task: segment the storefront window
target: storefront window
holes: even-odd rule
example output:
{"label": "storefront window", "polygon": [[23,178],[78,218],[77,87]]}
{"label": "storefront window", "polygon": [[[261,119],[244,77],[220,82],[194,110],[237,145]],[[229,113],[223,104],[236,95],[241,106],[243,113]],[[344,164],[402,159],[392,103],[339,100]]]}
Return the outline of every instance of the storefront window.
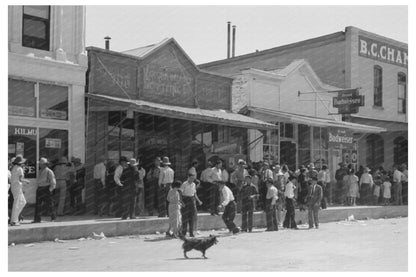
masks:
{"label": "storefront window", "polygon": [[367,148],[367,166],[373,167],[380,166],[384,161],[384,141],[383,139],[380,135],[372,134],[366,138]]}
{"label": "storefront window", "polygon": [[306,165],[311,162],[310,141],[310,135],[311,127],[306,125],[300,124],[298,126],[298,144],[299,148],[298,153],[298,161],[299,165]]}
{"label": "storefront window", "polygon": [[126,118],[126,112],[109,112],[108,131],[109,132],[107,146],[108,155],[110,160],[118,161],[120,156],[125,156],[128,158],[132,158],[134,155],[134,142],[135,140],[134,119]]}
{"label": "storefront window", "polygon": [[57,163],[61,157],[68,157],[68,131],[66,130],[39,128],[39,158],[44,157],[48,159],[52,165]]}
{"label": "storefront window", "polygon": [[37,146],[36,142],[37,138],[37,128],[30,127],[16,126],[8,126],[8,156],[9,160],[14,157],[18,155],[22,155],[27,160],[25,170],[25,178],[36,178],[36,165],[37,157],[36,159],[37,151]]}
{"label": "storefront window", "polygon": [[21,80],[9,79],[8,86],[8,111],[9,115],[21,116],[32,117],[36,117],[36,108],[35,87],[35,83]]}
{"label": "storefront window", "polygon": [[68,87],[62,86],[52,85],[39,83],[39,117],[43,118],[52,119],[64,120],[68,120]]}
{"label": "storefront window", "polygon": [[272,164],[275,163],[279,163],[279,153],[280,149],[279,144],[279,130],[277,129],[273,129],[275,130],[262,131],[263,135],[263,159],[268,162]]}
{"label": "storefront window", "polygon": [[293,124],[289,123],[280,122],[280,136],[283,138],[292,138],[294,137],[293,132]]}

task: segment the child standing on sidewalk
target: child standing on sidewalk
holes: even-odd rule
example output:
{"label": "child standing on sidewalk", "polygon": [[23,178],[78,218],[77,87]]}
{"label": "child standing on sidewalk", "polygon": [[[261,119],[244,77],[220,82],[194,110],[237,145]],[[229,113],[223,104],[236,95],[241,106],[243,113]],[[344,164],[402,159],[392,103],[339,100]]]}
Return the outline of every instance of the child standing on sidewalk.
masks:
{"label": "child standing on sidewalk", "polygon": [[389,179],[390,178],[386,176],[384,181],[383,184],[383,199],[384,205],[389,205],[389,203],[391,196],[391,189],[392,185]]}

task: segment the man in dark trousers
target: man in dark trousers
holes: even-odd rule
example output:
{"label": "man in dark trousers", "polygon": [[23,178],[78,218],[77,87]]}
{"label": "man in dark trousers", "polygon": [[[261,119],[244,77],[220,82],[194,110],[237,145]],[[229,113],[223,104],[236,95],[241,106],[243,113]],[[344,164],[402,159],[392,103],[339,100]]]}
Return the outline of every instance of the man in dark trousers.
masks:
{"label": "man in dark trousers", "polygon": [[317,176],[312,176],[310,185],[308,189],[308,194],[306,198],[308,210],[309,229],[313,228],[315,224],[316,229],[320,228],[319,227],[319,222],[318,213],[321,205],[321,201],[323,197],[323,194],[322,187],[317,184]]}
{"label": "man in dark trousers", "polygon": [[222,201],[218,208],[220,209],[225,208],[222,217],[223,220],[230,232],[234,234],[240,232],[240,229],[235,225],[233,221],[235,217],[236,211],[236,204],[234,200],[235,199],[233,194],[231,190],[226,185],[225,187],[225,182],[221,180],[222,181],[217,181],[220,190]]}
{"label": "man in dark trousers", "polygon": [[253,222],[254,201],[257,196],[258,196],[258,192],[256,188],[251,182],[251,177],[252,176],[249,175],[245,176],[245,181],[243,187],[241,188],[240,195],[242,203],[242,226],[241,228],[242,232],[252,232]]}
{"label": "man in dark trousers", "polygon": [[39,168],[40,170],[37,177],[36,184],[37,182],[36,199],[34,219],[33,223],[41,223],[41,208],[44,201],[47,205],[51,217],[51,221],[54,221],[56,218],[56,214],[54,201],[53,196],[53,192],[56,186],[56,181],[55,176],[52,170],[48,168],[48,162],[46,158],[41,158],[39,161]]}
{"label": "man in dark trousers", "polygon": [[134,212],[135,188],[135,181],[138,177],[138,173],[133,167],[129,165],[127,158],[122,155],[119,160],[119,165],[116,169],[114,176],[114,180],[118,186],[119,198],[119,206],[121,210],[121,219],[124,220],[128,217],[131,219],[135,219]]}

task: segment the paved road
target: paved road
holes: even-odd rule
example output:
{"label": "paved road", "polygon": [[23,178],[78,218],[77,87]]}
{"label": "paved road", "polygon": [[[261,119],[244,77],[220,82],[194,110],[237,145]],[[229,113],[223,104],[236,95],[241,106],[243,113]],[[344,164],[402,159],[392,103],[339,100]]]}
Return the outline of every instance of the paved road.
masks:
{"label": "paved road", "polygon": [[[407,271],[408,243],[408,218],[397,218],[350,222],[337,222],[321,224],[320,229],[282,230],[275,232],[263,232],[264,229],[258,229],[251,233],[245,233],[233,236],[229,235],[224,231],[217,231],[213,233],[220,235],[218,244],[207,250],[207,260],[201,258],[200,252],[193,251],[188,253],[190,259],[184,260],[180,240],[166,240],[160,235],[145,235],[128,237],[108,238],[102,240],[66,241],[62,243],[56,242],[47,242],[24,245],[9,246],[8,252],[9,262],[9,271]],[[201,236],[209,234],[211,232],[202,232]]]}

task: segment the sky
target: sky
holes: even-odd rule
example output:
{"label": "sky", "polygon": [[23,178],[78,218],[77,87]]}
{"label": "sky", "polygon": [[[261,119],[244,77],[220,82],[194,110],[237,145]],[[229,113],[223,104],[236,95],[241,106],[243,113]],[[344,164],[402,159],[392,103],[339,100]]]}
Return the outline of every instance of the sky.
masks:
{"label": "sky", "polygon": [[104,37],[108,35],[112,38],[110,49],[118,52],[159,42],[165,38],[173,37],[196,64],[204,63],[226,58],[227,50],[227,21],[231,21],[232,25],[236,25],[236,56],[300,41],[345,30],[345,26],[353,26],[406,43],[408,42],[408,11],[407,6],[86,6],[86,46],[95,46],[104,48]]}

